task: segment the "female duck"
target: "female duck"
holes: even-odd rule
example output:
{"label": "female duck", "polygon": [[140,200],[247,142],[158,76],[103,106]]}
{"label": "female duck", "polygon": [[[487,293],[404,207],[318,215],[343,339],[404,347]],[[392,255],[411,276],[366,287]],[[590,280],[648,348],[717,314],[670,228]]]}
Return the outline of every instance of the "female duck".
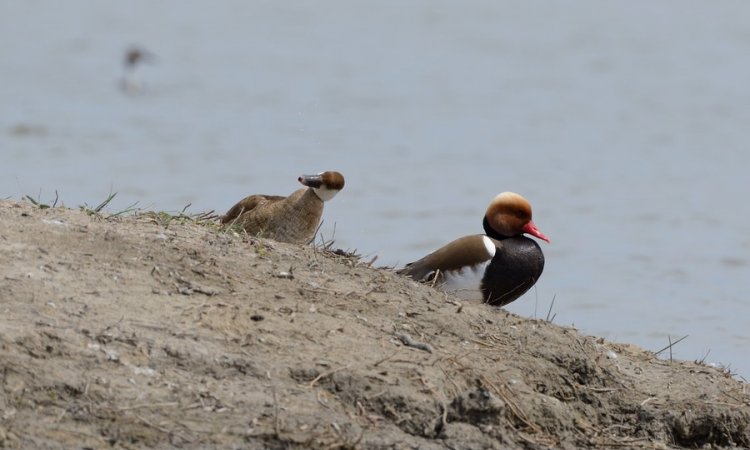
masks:
{"label": "female duck", "polygon": [[284,242],[306,244],[312,241],[322,216],[324,202],[333,198],[344,186],[344,176],[338,172],[328,171],[313,175],[301,175],[297,180],[306,187],[295,191],[287,197],[268,195],[251,195],[238,202],[221,218],[221,223],[228,225],[239,225],[249,234]]}

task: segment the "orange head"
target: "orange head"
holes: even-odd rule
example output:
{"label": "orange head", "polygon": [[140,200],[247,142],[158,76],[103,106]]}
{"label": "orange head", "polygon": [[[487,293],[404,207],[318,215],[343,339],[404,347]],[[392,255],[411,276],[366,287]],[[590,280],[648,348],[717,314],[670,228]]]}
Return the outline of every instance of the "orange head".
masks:
{"label": "orange head", "polygon": [[491,202],[485,214],[485,231],[491,236],[496,233],[503,237],[510,237],[527,233],[549,243],[549,238],[541,232],[533,222],[532,217],[531,205],[525,198],[518,194],[511,192],[503,192],[495,197]]}
{"label": "orange head", "polygon": [[341,173],[334,171],[328,171],[313,175],[302,175],[298,177],[298,181],[302,184],[311,188],[321,200],[326,201],[331,199],[344,187],[345,181],[343,176]]}

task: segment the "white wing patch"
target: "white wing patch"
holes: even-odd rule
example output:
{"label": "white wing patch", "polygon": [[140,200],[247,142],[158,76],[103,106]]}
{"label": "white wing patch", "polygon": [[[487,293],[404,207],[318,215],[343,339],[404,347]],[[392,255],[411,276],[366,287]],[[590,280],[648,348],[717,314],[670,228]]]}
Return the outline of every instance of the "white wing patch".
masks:
{"label": "white wing patch", "polygon": [[488,259],[492,259],[494,256],[496,252],[497,248],[495,244],[492,239],[491,239],[487,236],[482,236],[483,242],[486,248],[488,255]]}

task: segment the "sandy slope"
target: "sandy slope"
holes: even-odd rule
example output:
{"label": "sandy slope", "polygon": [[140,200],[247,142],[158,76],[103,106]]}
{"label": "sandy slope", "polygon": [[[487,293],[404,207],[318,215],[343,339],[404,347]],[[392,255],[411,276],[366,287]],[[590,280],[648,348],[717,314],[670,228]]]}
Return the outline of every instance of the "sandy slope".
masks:
{"label": "sandy slope", "polygon": [[666,362],[637,347],[612,343],[540,320],[528,320],[485,305],[460,304],[445,295],[352,258],[309,247],[295,246],[219,232],[217,228],[155,214],[110,219],[64,208],[40,209],[29,203],[0,202],[0,376],[0,448],[286,448],[354,449],[606,448],[731,447],[750,447],[750,393],[745,384],[716,369],[690,362]]}

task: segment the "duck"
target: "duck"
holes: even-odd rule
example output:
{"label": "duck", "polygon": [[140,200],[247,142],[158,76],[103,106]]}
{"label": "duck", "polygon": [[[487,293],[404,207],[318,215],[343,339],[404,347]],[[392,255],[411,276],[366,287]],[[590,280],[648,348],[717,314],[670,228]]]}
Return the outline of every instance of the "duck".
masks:
{"label": "duck", "polygon": [[334,171],[327,171],[312,175],[300,175],[297,180],[305,187],[297,190],[288,196],[254,194],[246,197],[235,204],[220,219],[221,224],[228,226],[238,225],[249,234],[278,241],[299,244],[307,244],[313,241],[323,213],[324,203],[335,197],[344,187],[345,179],[341,173]]}
{"label": "duck", "polygon": [[528,234],[549,243],[550,239],[542,233],[532,219],[531,205],[523,196],[513,192],[502,192],[492,199],[483,218],[483,226],[485,233],[461,237],[398,270],[399,274],[410,277],[415,280],[432,284],[441,290],[452,293],[465,300],[479,300],[494,306],[504,306],[516,300],[533,286],[542,274],[545,261],[541,248],[535,240],[524,235]]}

